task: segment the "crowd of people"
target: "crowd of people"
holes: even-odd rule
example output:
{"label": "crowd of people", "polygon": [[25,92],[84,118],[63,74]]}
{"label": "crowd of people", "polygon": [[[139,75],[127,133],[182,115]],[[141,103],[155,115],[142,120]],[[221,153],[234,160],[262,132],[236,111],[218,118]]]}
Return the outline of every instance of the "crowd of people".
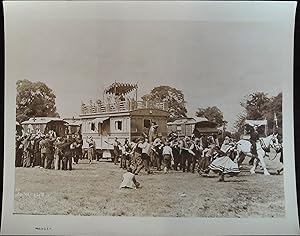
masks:
{"label": "crowd of people", "polygon": [[[112,144],[113,148],[113,154],[114,164],[120,164],[120,168],[126,169],[131,166],[133,174],[138,175],[143,168],[147,174],[151,174],[154,170],[167,173],[172,169],[177,171],[190,172],[194,173],[197,165],[197,172],[202,173],[207,172],[207,168],[211,162],[211,158],[222,150],[219,146],[218,140],[211,136],[204,136],[200,139],[193,136],[180,138],[172,133],[169,137],[164,139],[160,137],[146,136],[130,142],[127,138],[122,145],[116,137]],[[67,135],[64,137],[57,137],[54,131],[52,130],[43,135],[41,132],[16,134],[16,152],[15,167],[36,167],[48,169],[63,170],[72,170],[72,166],[85,156],[82,150],[83,140],[80,134]],[[96,151],[96,144],[91,136],[86,141],[88,145],[87,156],[89,163],[98,159]],[[227,136],[224,143],[230,144]]]}
{"label": "crowd of people", "polygon": [[78,159],[82,157],[82,148],[83,142],[82,138],[80,134],[67,135],[64,137],[57,137],[56,133],[52,130],[48,130],[50,131],[45,134],[38,131],[34,133],[28,133],[16,134],[16,150],[15,167],[35,167],[48,169],[63,170],[72,170],[72,165],[78,163]]}
{"label": "crowd of people", "polygon": [[224,175],[227,174],[234,175],[239,173],[239,169],[237,164],[234,160],[236,155],[235,144],[229,137],[225,137],[223,144],[219,145],[219,141],[212,136],[204,136],[200,138],[196,138],[195,136],[187,137],[179,137],[172,133],[167,139],[157,138],[151,143],[148,137],[139,138],[132,142],[130,142],[126,139],[122,145],[116,138],[113,144],[115,157],[114,160],[115,165],[117,165],[119,161],[120,168],[129,169],[132,174],[137,175],[144,169],[147,174],[151,174],[155,171],[162,171],[167,174],[171,170],[194,173],[197,172],[201,175],[207,175],[211,169],[212,170],[220,174],[220,181],[224,181]]}
{"label": "crowd of people", "polygon": [[[219,143],[219,139],[211,135],[204,135],[200,138],[193,136],[179,137],[176,133],[172,133],[166,138],[153,136],[150,131],[149,135],[145,135],[141,138],[136,139],[130,142],[127,138],[122,144],[116,137],[112,143],[106,142],[113,146],[113,156],[114,164],[130,171],[133,175],[137,175],[144,169],[147,174],[152,174],[153,171],[162,172],[167,174],[170,170],[195,173],[195,171],[204,176],[208,175],[209,171],[219,172],[219,181],[224,181],[224,174],[235,175],[239,173],[239,167],[236,159],[237,153],[236,146],[236,142],[232,139],[226,136],[223,142]],[[51,130],[45,134],[40,133],[42,132],[16,134],[16,152],[15,167],[36,167],[48,169],[63,170],[72,170],[74,164],[77,164],[79,159],[87,157],[90,164],[95,160],[100,160],[96,150],[96,144],[92,137],[87,138],[86,141],[88,146],[86,155],[82,152],[83,140],[80,134],[67,135],[64,137],[57,137],[54,131]],[[252,141],[254,150],[253,157],[255,157],[255,142]]]}

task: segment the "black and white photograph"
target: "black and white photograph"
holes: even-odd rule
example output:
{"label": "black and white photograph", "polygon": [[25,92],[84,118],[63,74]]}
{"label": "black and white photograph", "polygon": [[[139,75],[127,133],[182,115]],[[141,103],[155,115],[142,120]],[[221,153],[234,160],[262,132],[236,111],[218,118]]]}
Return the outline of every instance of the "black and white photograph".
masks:
{"label": "black and white photograph", "polygon": [[[192,235],[208,230],[209,234],[235,234],[251,232],[258,233],[298,233],[295,175],[292,108],[293,68],[293,44],[295,3],[253,2],[117,2],[95,1],[19,2],[9,1],[4,4],[5,25],[6,113],[4,170],[5,174],[2,227],[8,233],[55,234],[82,234],[91,235],[121,231],[126,236],[138,221],[149,225],[136,227],[145,233],[181,235],[185,232]],[[76,231],[61,230],[69,221],[74,219]],[[258,227],[247,225],[240,232],[236,227],[245,225],[253,220]],[[218,228],[214,222],[223,220],[224,225]],[[226,222],[231,222],[231,229]]]}

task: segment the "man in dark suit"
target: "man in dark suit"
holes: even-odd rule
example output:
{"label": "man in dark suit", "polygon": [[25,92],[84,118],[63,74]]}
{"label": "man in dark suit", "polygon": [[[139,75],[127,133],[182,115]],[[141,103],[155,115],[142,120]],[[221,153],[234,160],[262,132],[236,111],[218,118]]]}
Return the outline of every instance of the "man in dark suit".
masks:
{"label": "man in dark suit", "polygon": [[72,170],[72,156],[74,148],[73,146],[74,141],[69,137],[68,136],[65,140],[63,145],[61,145],[63,155],[62,162],[62,170]]}
{"label": "man in dark suit", "polygon": [[47,134],[45,137],[45,139],[40,141],[41,157],[42,162],[44,162],[44,168],[49,169],[51,169],[51,167],[53,160],[53,146],[51,141],[50,140],[50,136]]}
{"label": "man in dark suit", "polygon": [[259,139],[258,126],[256,125],[254,125],[253,129],[250,130],[250,142],[252,146],[251,147],[252,158],[251,159],[249,162],[250,165],[252,165],[254,160],[257,156],[258,155],[257,152],[257,146],[256,144]]}

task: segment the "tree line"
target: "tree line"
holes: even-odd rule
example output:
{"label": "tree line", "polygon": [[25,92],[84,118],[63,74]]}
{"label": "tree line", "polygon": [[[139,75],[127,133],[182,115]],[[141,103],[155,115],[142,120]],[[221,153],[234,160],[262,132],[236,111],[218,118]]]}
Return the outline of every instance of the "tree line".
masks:
{"label": "tree line", "polygon": [[[59,117],[56,107],[55,101],[56,97],[52,89],[42,82],[32,82],[26,79],[17,81],[16,114],[16,118],[19,123],[29,119],[31,117]],[[282,122],[282,93],[280,93],[276,96],[270,96],[266,93],[262,92],[257,92],[245,96],[243,100],[239,103],[244,110],[238,115],[234,125],[237,131],[235,135],[239,135],[243,133],[244,129],[244,121],[247,119],[259,120],[266,119],[268,120],[268,132],[272,132],[274,125],[274,114],[276,114],[278,120],[279,132],[281,132]],[[166,103],[168,111],[170,114],[169,121],[173,121],[179,118],[187,118],[187,113],[186,102],[182,91],[166,85],[162,85],[152,89],[149,94],[145,94],[142,98],[143,101],[164,102]],[[204,117],[216,123],[218,127],[227,126],[228,121],[224,120],[223,113],[217,106],[213,106],[209,107],[199,107],[195,113],[196,117]]]}

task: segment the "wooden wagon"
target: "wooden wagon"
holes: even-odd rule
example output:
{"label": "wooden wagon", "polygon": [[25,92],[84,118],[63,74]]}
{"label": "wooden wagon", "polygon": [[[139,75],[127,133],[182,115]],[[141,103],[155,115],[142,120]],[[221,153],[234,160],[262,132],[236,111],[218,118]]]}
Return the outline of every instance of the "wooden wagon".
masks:
{"label": "wooden wagon", "polygon": [[113,149],[112,143],[116,137],[122,145],[126,139],[132,141],[143,136],[148,133],[151,126],[153,123],[158,124],[157,135],[163,137],[167,137],[167,121],[169,114],[164,103],[158,103],[139,101],[137,99],[137,85],[120,83],[115,82],[106,89],[102,100],[90,101],[88,105],[82,104],[81,109],[81,113],[79,116],[82,123],[81,130],[83,141],[83,148],[85,151],[88,147],[87,138],[92,137],[96,144],[97,153],[103,157],[111,158],[111,152]]}

